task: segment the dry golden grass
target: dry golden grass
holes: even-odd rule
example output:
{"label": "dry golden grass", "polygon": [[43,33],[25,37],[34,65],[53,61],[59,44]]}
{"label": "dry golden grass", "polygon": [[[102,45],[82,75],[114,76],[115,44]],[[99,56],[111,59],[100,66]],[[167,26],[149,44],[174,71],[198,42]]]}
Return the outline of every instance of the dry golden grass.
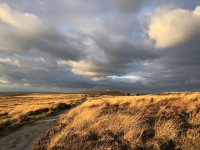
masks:
{"label": "dry golden grass", "polygon": [[0,96],[0,133],[4,133],[4,132],[22,125],[23,124],[28,122],[29,121],[41,118],[42,117],[46,116],[60,109],[67,109],[74,105],[78,104],[79,103],[84,99],[85,95],[81,94],[28,94],[24,95],[17,95],[13,96],[9,95],[5,96]]}
{"label": "dry golden grass", "polygon": [[63,117],[58,121],[56,125],[43,136],[36,141],[33,148],[35,150],[51,150],[55,149],[78,150],[87,150],[94,149],[102,150],[106,149],[111,150],[126,150],[130,149],[137,150],[142,150],[146,149],[153,150],[174,150],[172,149],[196,150],[200,149],[200,92],[195,92],[193,93],[177,93],[140,96],[119,96],[115,97],[109,96],[105,96],[93,98],[89,98],[85,103],[71,110]]}

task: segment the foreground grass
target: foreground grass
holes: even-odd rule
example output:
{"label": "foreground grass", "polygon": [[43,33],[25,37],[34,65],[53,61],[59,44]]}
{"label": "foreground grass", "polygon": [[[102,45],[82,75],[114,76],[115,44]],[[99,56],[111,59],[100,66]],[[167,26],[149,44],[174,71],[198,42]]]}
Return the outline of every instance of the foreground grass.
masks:
{"label": "foreground grass", "polygon": [[57,124],[42,137],[35,142],[33,149],[38,150],[64,149],[69,150],[86,150],[95,149],[102,150],[106,149],[113,150],[126,150],[130,149],[137,150],[142,150],[146,149],[153,150],[174,150],[172,149],[196,150],[200,149],[200,93],[177,93],[156,95],[136,96],[101,97],[91,98],[83,104],[70,111],[63,117],[59,120]]}
{"label": "foreground grass", "polygon": [[62,109],[68,109],[77,104],[83,101],[85,95],[81,94],[27,94],[29,95],[4,96],[0,96],[0,136],[2,136],[11,131],[25,124],[36,120],[49,115],[58,111]]}

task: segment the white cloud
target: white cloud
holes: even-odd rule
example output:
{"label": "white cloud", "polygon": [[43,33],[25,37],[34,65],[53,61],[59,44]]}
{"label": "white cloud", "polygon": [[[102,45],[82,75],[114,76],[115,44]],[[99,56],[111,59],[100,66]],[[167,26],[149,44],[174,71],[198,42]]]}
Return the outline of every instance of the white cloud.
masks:
{"label": "white cloud", "polygon": [[1,87],[3,85],[9,84],[9,82],[6,78],[5,76],[0,76],[0,83]]}
{"label": "white cloud", "polygon": [[137,81],[141,81],[145,80],[143,77],[135,75],[130,75],[118,76],[112,75],[114,76],[107,76],[107,77],[112,79],[115,80],[126,80],[130,82],[131,81],[135,81],[133,82]]}
{"label": "white cloud", "polygon": [[67,61],[61,60],[57,62],[59,63],[57,64],[62,65],[67,65],[71,67],[71,72],[77,75],[79,75],[90,78],[91,80],[96,81],[102,80],[104,79],[103,74],[99,73],[101,72],[96,72],[96,66],[91,62],[85,60],[75,61]]}
{"label": "white cloud", "polygon": [[5,3],[0,3],[0,50],[7,51],[31,51],[29,50],[36,51],[41,51],[47,55],[50,55],[56,57],[61,57],[67,59],[77,59],[85,54],[81,49],[85,49],[84,45],[80,39],[81,37],[79,32],[72,34],[78,34],[79,36],[73,37],[70,35],[66,35],[62,33],[57,31],[57,29],[43,21],[41,18],[33,14],[14,10]]}
{"label": "white cloud", "polygon": [[15,27],[15,29],[23,30],[35,33],[41,31],[45,29],[45,25],[43,23],[36,15],[28,13],[24,13],[12,10],[7,4],[3,3],[1,4],[0,5],[0,20],[1,22],[11,26],[14,27]]}
{"label": "white cloud", "polygon": [[18,66],[19,68],[20,64],[19,61],[15,59],[16,60],[14,60],[10,58],[6,58],[0,57],[0,63],[3,63],[11,65]]}
{"label": "white cloud", "polygon": [[148,34],[151,39],[155,40],[156,47],[159,48],[167,48],[176,46],[183,43],[187,42],[200,35],[200,6],[197,6],[194,10],[190,11],[191,10],[177,8],[175,9],[167,8],[163,8],[163,7],[156,10],[155,14],[151,17]]}
{"label": "white cloud", "polygon": [[42,21],[40,18],[33,14],[12,10],[8,5],[4,3],[0,3],[0,49],[5,50],[29,50],[33,48],[35,40],[36,41],[41,37],[45,35],[45,33],[49,30],[47,26]]}

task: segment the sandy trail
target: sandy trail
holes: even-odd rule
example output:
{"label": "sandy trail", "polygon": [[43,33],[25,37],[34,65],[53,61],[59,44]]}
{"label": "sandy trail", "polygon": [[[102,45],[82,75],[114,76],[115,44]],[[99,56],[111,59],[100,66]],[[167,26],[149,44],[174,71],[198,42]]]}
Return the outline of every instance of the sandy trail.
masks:
{"label": "sandy trail", "polygon": [[69,110],[66,110],[44,118],[36,121],[30,124],[25,125],[22,127],[14,131],[8,135],[1,138],[0,139],[0,150],[30,150],[32,145],[35,140],[43,134],[49,129],[51,128],[58,118],[65,114]]}

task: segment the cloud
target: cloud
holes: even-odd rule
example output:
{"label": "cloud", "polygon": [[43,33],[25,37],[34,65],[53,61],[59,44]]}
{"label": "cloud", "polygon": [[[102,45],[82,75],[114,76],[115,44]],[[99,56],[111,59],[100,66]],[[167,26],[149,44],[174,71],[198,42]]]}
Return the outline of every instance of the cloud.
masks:
{"label": "cloud", "polygon": [[[133,91],[143,93],[178,90],[199,90],[200,72],[199,37],[199,8],[197,2],[193,0],[189,1],[177,0],[162,1],[154,0],[127,0],[123,1],[115,0],[84,0],[67,1],[59,0],[50,2],[46,0],[38,1],[39,0],[31,1],[23,0],[19,3],[13,0],[10,0],[0,4],[0,91],[18,90],[18,89],[34,91],[36,90],[43,91],[71,91],[96,90],[103,90],[108,89],[112,90]],[[162,6],[168,6],[169,2],[173,4],[171,8]],[[155,46],[151,45],[154,40]]]}
{"label": "cloud", "polygon": [[91,80],[96,81],[103,79],[103,77],[101,77],[101,74],[94,71],[94,69],[98,68],[91,62],[88,62],[84,60],[78,61],[66,61],[60,60],[62,61],[58,61],[58,64],[63,65],[67,65],[71,66],[71,72],[77,75],[86,76],[84,77],[89,77]]}
{"label": "cloud", "polygon": [[[12,85],[14,87],[20,87],[23,89],[25,84],[26,86],[25,90],[32,87],[32,90],[42,89],[45,90],[57,90],[55,89],[61,90],[65,89],[66,90],[79,90],[88,89],[94,87],[94,84],[89,80],[83,77],[75,75],[71,73],[68,66],[59,65],[56,59],[53,59],[49,60],[48,57],[41,57],[41,53],[30,52],[26,53],[18,52],[9,57],[11,58],[9,59],[2,59],[0,62],[0,84],[2,88],[3,84],[4,86],[8,86]],[[3,52],[5,53],[0,53],[3,57],[9,56],[9,52]],[[10,62],[10,59],[19,63],[19,65],[16,65]]]}
{"label": "cloud", "polygon": [[144,4],[148,2],[147,0],[111,0],[113,3],[114,4],[119,7],[122,11],[129,12],[137,12]]}
{"label": "cloud", "polygon": [[0,76],[0,84],[3,85],[9,84],[9,82],[4,76]]}
{"label": "cloud", "polygon": [[20,64],[18,60],[14,60],[10,58],[8,58],[0,57],[0,64],[8,64],[16,66],[20,66]]}
{"label": "cloud", "polygon": [[181,44],[192,41],[192,40],[200,38],[200,30],[199,32],[200,24],[200,6],[197,6],[194,10],[190,10],[178,8],[167,8],[161,7],[163,8],[158,8],[155,13],[151,18],[150,21],[148,34],[151,39],[154,40],[157,48],[167,48],[174,47]]}
{"label": "cloud", "polygon": [[120,76],[121,76],[125,75],[131,71],[137,71],[141,67],[147,62],[152,60],[158,57],[159,55],[153,51],[149,50],[147,50],[147,48],[141,46],[137,46],[131,41],[125,38],[114,37],[109,37],[106,35],[99,35],[97,34],[93,37],[92,35],[90,40],[92,40],[90,47],[96,46],[96,49],[92,49],[85,59],[83,59],[79,61],[62,61],[58,63],[62,64],[67,65],[71,67],[71,71],[75,74],[90,78],[91,80],[95,81],[104,80],[109,76],[115,75]]}
{"label": "cloud", "polygon": [[0,21],[10,26],[12,26],[19,30],[25,30],[23,31],[31,32],[32,34],[36,32],[36,33],[41,32],[45,29],[45,26],[41,20],[36,16],[32,14],[28,13],[23,13],[16,11],[11,10],[11,9],[6,3],[2,3],[1,5],[0,3]]}
{"label": "cloud", "polygon": [[80,57],[84,56],[84,52],[81,50],[85,48],[84,45],[79,38],[81,38],[81,33],[75,32],[71,35],[67,36],[63,34],[58,32],[52,27],[48,25],[37,16],[33,14],[29,13],[12,10],[7,4],[3,3],[4,4],[0,4],[0,36],[0,49],[10,51],[31,51],[29,50],[41,51],[49,55],[62,58],[74,60],[78,59]]}
{"label": "cloud", "polygon": [[28,42],[32,40],[35,40],[35,38],[41,36],[44,32],[45,26],[40,19],[36,16],[32,14],[27,13],[23,13],[11,10],[11,9],[7,4],[3,3],[1,3],[0,6],[0,35],[1,33],[0,40],[0,49],[5,50],[21,50],[26,49],[28,50],[32,47],[28,46]]}

